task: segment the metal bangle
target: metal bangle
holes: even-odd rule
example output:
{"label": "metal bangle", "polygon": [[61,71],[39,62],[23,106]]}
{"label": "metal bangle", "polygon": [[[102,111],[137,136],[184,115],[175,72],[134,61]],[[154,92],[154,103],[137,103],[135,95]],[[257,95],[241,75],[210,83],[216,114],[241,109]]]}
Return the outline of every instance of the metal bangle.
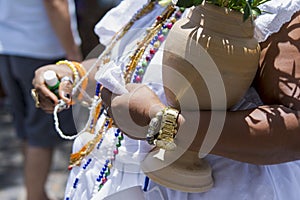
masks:
{"label": "metal bangle", "polygon": [[177,121],[179,115],[179,111],[170,107],[168,107],[163,110],[162,120],[158,136],[156,140],[155,141],[156,146],[163,149],[168,150],[175,150],[176,146],[174,139],[176,135],[178,126]]}

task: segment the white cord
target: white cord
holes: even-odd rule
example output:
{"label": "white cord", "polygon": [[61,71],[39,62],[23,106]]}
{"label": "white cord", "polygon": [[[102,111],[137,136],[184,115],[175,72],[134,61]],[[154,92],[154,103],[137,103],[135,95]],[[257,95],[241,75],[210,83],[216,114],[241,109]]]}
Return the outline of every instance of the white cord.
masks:
{"label": "white cord", "polygon": [[[95,96],[95,97],[92,104],[90,108],[89,118],[87,122],[85,127],[79,132],[77,134],[73,134],[65,135],[61,130],[59,126],[59,121],[58,116],[57,114],[59,110],[64,109],[65,109],[67,105],[66,104],[63,100],[59,100],[59,102],[55,107],[53,112],[55,128],[61,138],[69,140],[73,140],[75,139],[81,134],[87,130],[89,126],[91,121],[93,118],[93,114],[96,107],[102,100],[101,98]],[[109,51],[109,48],[106,48],[103,53],[99,55],[97,59],[89,69],[83,77],[81,77],[81,78],[73,88],[72,93],[73,96],[77,91],[85,78],[87,78],[89,74],[97,65],[102,58],[102,57],[107,55]],[[101,64],[99,67],[100,70],[101,66]]]}
{"label": "white cord", "polygon": [[80,135],[87,130],[93,118],[93,114],[95,109],[100,102],[101,104],[102,99],[98,97],[96,98],[94,98],[94,100],[90,108],[89,117],[85,126],[81,131],[76,134],[69,134],[67,135],[63,133],[59,126],[58,111],[62,109],[65,109],[67,104],[62,100],[60,100],[58,104],[55,107],[53,112],[54,122],[55,128],[57,132],[61,138],[69,140],[73,140],[77,138]]}
{"label": "white cord", "polygon": [[[102,100],[97,97],[97,99],[94,98],[94,100],[92,104],[90,109],[89,118],[85,126],[82,131],[78,132],[76,135],[69,136],[64,134],[59,127],[59,120],[57,114],[60,109],[64,109],[66,108],[66,104],[64,101],[60,100],[59,102],[55,107],[53,113],[54,118],[55,128],[59,135],[64,139],[73,140],[86,130],[88,129],[89,124],[91,121],[93,117],[93,113],[96,107]],[[98,56],[96,61],[93,64],[87,71],[85,75],[80,78],[80,79],[73,88],[72,91],[72,96],[76,93],[82,83],[88,76],[91,72],[97,65],[102,59],[103,57],[108,55],[111,50],[112,46],[108,46],[110,47],[106,47],[104,51]],[[110,43],[110,44],[114,44],[118,39],[118,37],[113,37]],[[102,65],[99,65],[99,70],[101,69]]]}

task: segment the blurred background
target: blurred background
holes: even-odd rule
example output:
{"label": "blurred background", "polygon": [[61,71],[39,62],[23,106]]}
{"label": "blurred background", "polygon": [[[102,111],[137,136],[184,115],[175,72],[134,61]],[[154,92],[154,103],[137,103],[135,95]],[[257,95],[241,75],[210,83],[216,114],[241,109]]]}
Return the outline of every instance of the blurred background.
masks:
{"label": "blurred background", "polygon": [[[21,152],[21,146],[15,135],[13,125],[12,127],[13,119],[10,110],[11,106],[0,84],[0,200],[25,200],[25,197],[23,185],[23,168]],[[83,56],[85,57],[97,46],[100,53],[104,47],[99,46],[98,37],[93,33],[94,26],[104,15],[107,11],[121,2],[121,0],[75,0],[76,4],[78,24],[79,31],[82,41],[82,47],[81,45]],[[72,142],[68,142],[58,147],[55,151],[54,160],[50,176],[47,185],[47,190],[52,198],[55,200],[63,199],[65,185],[67,180],[68,172],[67,168],[68,164],[68,161],[72,146]]]}

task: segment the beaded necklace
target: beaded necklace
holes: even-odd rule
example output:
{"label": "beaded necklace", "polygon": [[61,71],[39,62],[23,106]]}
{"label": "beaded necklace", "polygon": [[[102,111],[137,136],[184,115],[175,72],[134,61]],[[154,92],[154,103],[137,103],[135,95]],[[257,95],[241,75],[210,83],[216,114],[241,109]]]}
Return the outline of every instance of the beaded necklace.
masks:
{"label": "beaded necklace", "polygon": [[[130,82],[140,83],[147,68],[151,60],[161,45],[172,26],[181,15],[183,10],[178,8],[176,13],[175,10],[177,9],[173,6],[168,6],[161,15],[157,17],[155,22],[146,35],[138,44],[136,49],[130,57],[130,61],[126,66],[124,76],[126,84]],[[76,165],[80,165],[84,158],[94,150],[96,145],[97,146],[96,150],[100,150],[104,135],[112,126],[112,119],[107,116],[101,127],[92,140],[87,143],[80,151],[71,155],[69,169]],[[114,145],[115,147],[113,151],[107,151],[106,154],[107,158],[96,179],[96,183],[93,190],[93,194],[99,191],[107,181],[109,175],[120,146],[123,139],[123,134],[119,129],[115,129],[115,140]],[[99,99],[100,85],[98,82],[97,84],[94,101],[93,112],[90,122],[90,132],[94,132],[96,123],[99,118],[105,111]],[[66,200],[69,200],[79,183],[80,178],[82,175],[88,168],[93,159],[89,157],[83,165],[76,177],[73,184],[72,188],[66,198]],[[125,36],[124,30],[123,32]]]}
{"label": "beaded necklace", "polygon": [[[155,22],[153,26],[149,30],[147,35],[143,38],[141,42],[138,43],[138,48],[134,51],[133,55],[130,56],[131,58],[130,62],[126,65],[126,71],[124,76],[125,80],[125,84],[131,82],[131,78],[134,70],[136,69],[137,65],[144,54],[146,49],[150,43],[154,38],[154,37],[159,31],[162,27],[165,21],[170,18],[171,14],[175,11],[175,7],[170,5],[169,5],[160,16],[157,17]],[[155,51],[156,50],[152,49],[152,55],[154,55]]]}
{"label": "beaded necklace", "polygon": [[[146,49],[152,41],[158,38],[162,38],[159,34],[163,26],[171,28],[169,21],[167,26],[165,23],[170,17],[171,15],[175,11],[175,7],[169,5],[163,12],[160,16],[158,16],[154,24],[144,38],[139,43],[135,51],[130,57],[131,58],[129,62],[126,66],[124,77],[126,83],[130,83],[132,75],[141,59]],[[75,165],[79,165],[81,160],[90,153],[89,149],[93,149],[96,142],[101,138],[102,130],[95,137],[92,141],[88,142],[80,151],[71,155],[70,168],[71,168]],[[99,104],[94,105],[92,110],[94,111],[94,118],[90,120],[92,129],[93,130],[97,120],[96,119],[103,113],[99,112],[104,109],[100,109],[102,103],[97,103]],[[149,50],[152,57],[158,49],[160,45],[156,45],[156,49],[152,48]],[[95,99],[96,103],[99,98],[98,89],[96,89]],[[149,63],[143,68],[144,72]],[[97,88],[99,88],[101,84],[97,83]],[[140,82],[142,80],[139,78]],[[137,79],[137,77],[134,78]]]}
{"label": "beaded necklace", "polygon": [[118,41],[127,33],[137,20],[138,20],[147,14],[151,11],[152,11],[156,3],[156,0],[149,0],[147,4],[145,5],[139,10],[135,13],[128,23],[113,36],[110,42],[108,48],[107,46],[102,54],[98,57],[96,61],[87,72],[85,76],[83,77],[81,77],[81,79],[78,83],[74,88],[73,90],[77,90],[80,86],[82,84],[83,80],[87,78],[90,72],[99,64],[101,64],[99,66],[109,62],[112,50],[115,46]]}

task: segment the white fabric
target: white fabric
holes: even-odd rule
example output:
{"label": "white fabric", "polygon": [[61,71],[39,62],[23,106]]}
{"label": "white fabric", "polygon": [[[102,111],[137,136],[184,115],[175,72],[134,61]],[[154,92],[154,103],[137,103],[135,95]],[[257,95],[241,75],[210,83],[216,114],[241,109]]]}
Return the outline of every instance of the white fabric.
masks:
{"label": "white fabric", "polygon": [[118,31],[126,24],[129,22],[132,17],[137,11],[139,9],[149,0],[123,0],[118,6],[112,9],[108,12],[106,14],[102,19],[102,20],[97,23],[94,30],[97,35],[98,35],[100,39],[100,43],[104,45],[108,45],[110,41],[112,36]]}
{"label": "white fabric", "polygon": [[[136,186],[142,186],[145,177],[140,169],[139,164],[145,155],[152,147],[146,143],[141,141],[129,139],[125,135],[122,145],[119,149],[119,153],[115,162],[108,180],[102,189],[97,193],[99,182],[96,181],[105,162],[105,160],[111,157],[111,153],[115,146],[115,138],[114,133],[117,129],[112,128],[104,135],[104,139],[100,148],[95,148],[82,162],[82,166],[73,168],[69,176],[65,196],[73,200],[90,200],[92,199],[97,200],[102,199],[116,192],[121,191]],[[89,133],[84,133],[74,141],[73,152],[76,152],[94,136]],[[93,159],[85,171],[81,167],[91,158]],[[72,189],[75,178],[79,178],[79,182],[76,190]],[[98,120],[98,129],[104,118],[103,117]]]}
{"label": "white fabric", "polygon": [[296,0],[272,0],[268,2],[259,6],[262,11],[266,11],[255,20],[256,27],[255,34],[255,38],[260,42],[264,41],[273,33],[277,33],[282,25],[290,20],[292,16],[295,12],[300,10],[300,1]]}
{"label": "white fabric", "polygon": [[[48,59],[63,57],[65,53],[59,42],[57,37],[56,37],[48,19],[44,5],[42,0],[0,0],[0,53],[4,54],[25,56]],[[77,26],[74,0],[69,0],[69,7],[71,15],[71,26],[77,44],[80,44],[81,40],[77,31]]]}
{"label": "white fabric", "polygon": [[[272,0],[259,6],[262,11],[262,15],[258,16],[255,22],[255,32],[254,37],[260,42],[264,41],[273,33],[277,33],[282,25],[290,20],[292,16],[295,12],[300,10],[300,1],[296,0]],[[102,20],[95,26],[95,33],[99,36],[101,44],[107,45],[112,37],[122,26],[128,22],[137,9],[141,7],[147,0],[134,1],[136,0],[128,0],[121,2],[120,6],[116,7],[106,14]],[[125,13],[127,9],[129,12]]]}
{"label": "white fabric", "polygon": [[[144,200],[144,195],[141,187],[139,186],[136,186],[123,190],[107,197],[103,200],[118,200],[122,199],[139,200]],[[99,197],[98,199],[100,199]]]}
{"label": "white fabric", "polygon": [[[93,160],[87,170],[83,170],[78,167],[74,167],[70,174],[67,185],[65,195],[67,197],[71,196],[71,200],[92,200],[98,200],[120,191],[136,186],[142,186],[144,182],[145,177],[141,170],[140,171],[139,163],[149,151],[152,147],[147,142],[143,141],[133,140],[125,136],[118,154],[116,162],[117,167],[113,167],[113,169],[107,183],[104,186],[98,193],[94,191],[95,187],[99,184],[96,179],[107,157],[102,152],[108,152],[108,145],[112,143],[115,129],[111,129],[101,146],[101,149],[94,149],[91,155],[87,156],[81,163],[85,163],[88,159],[92,158]],[[95,78],[107,87],[112,89],[121,94],[122,93],[126,92],[121,79],[118,83],[116,77],[120,77],[120,68],[123,69],[125,64],[128,62],[128,56],[135,45],[138,38],[133,36],[138,35],[142,37],[145,31],[145,28],[150,26],[155,20],[157,15],[161,13],[164,8],[156,5],[156,8],[145,17],[135,23],[131,30],[128,32],[116,46],[115,50],[112,57],[113,62],[111,62],[100,68],[102,72],[114,76],[102,75],[96,73]],[[163,90],[159,85],[157,81],[149,83],[149,82],[157,79],[161,81],[161,74],[157,73],[161,71],[160,68],[157,69],[160,65],[154,65],[158,71],[154,74],[158,76],[149,76],[147,72],[144,77],[144,81],[148,79],[149,87],[154,88],[159,88],[157,95],[162,96]],[[73,152],[77,151],[88,141],[89,135],[86,133],[75,140],[73,147]],[[74,190],[72,189],[74,181],[78,174],[82,174],[77,188]],[[156,59],[161,57],[156,56],[152,59],[151,64],[156,63],[160,63],[162,62]],[[136,4],[136,11],[144,5],[142,4]],[[107,66],[113,66],[113,70],[107,70]],[[114,14],[118,13],[120,9],[114,9]],[[113,37],[114,33],[108,33],[109,37]],[[122,3],[127,3],[132,0],[126,0]],[[97,123],[101,125],[101,120]]]}
{"label": "white fabric", "polygon": [[[299,185],[300,171],[300,161],[268,166],[260,166],[243,163],[216,156],[209,155],[206,159],[207,159],[212,167],[214,182],[214,187],[206,193],[185,193],[164,188],[153,183],[151,183],[150,189],[158,186],[164,197],[162,200],[230,200],[287,200],[285,199],[294,200],[298,200],[300,194],[299,190],[300,184]],[[153,200],[152,196],[151,196],[146,193],[146,200]]]}
{"label": "white fabric", "polygon": [[[253,200],[251,199],[260,200],[298,200],[300,195],[300,161],[267,166],[261,166],[244,163],[217,156],[209,155],[206,158],[213,168],[214,187],[206,193],[187,193],[176,191],[163,187],[151,182],[149,190],[143,194],[147,200],[202,200],[200,199],[209,200],[223,199],[238,200]],[[80,183],[71,199],[75,200],[84,199],[88,200],[93,199],[102,199],[116,192],[128,189],[135,186],[139,186],[143,185],[144,179],[144,175],[139,169],[139,162],[151,147],[145,141],[138,141],[125,137],[125,141],[122,145],[121,150],[122,153],[117,156],[116,163],[117,168],[113,168],[113,171],[104,187],[98,193],[94,190],[96,182],[95,180],[100,171],[105,159],[105,144],[102,153],[95,149],[91,155],[84,159],[83,163],[90,158],[92,158],[97,161],[84,172],[78,168],[74,168],[71,173],[67,184],[66,194],[70,194],[70,190],[76,176],[80,175]],[[127,7],[131,7],[131,13],[140,8],[142,4],[137,5],[134,0],[124,0],[120,6],[109,12],[96,28],[96,32],[100,33],[102,38],[106,38],[102,42],[105,44],[124,23],[127,19],[126,15],[120,15],[120,10],[127,3]],[[146,83],[163,99],[165,98],[163,93],[161,75],[162,50],[157,52],[148,69],[144,78],[144,83]],[[129,37],[121,41],[118,53],[125,49],[124,56],[127,55],[126,50],[131,48],[127,41],[132,41],[137,38]],[[83,137],[79,137],[74,144],[74,151],[79,149],[85,143]],[[144,24],[145,26],[149,25],[149,20],[153,18],[153,13],[141,20],[142,24],[137,24],[137,26]],[[114,21],[123,22],[112,29],[108,29]],[[254,104],[243,100],[239,106]],[[299,0],[284,0],[287,2],[295,2],[299,3]],[[124,67],[122,63],[117,62],[117,66]],[[122,57],[117,60],[122,62]],[[128,5],[132,2],[132,7]],[[107,136],[107,138],[114,136]]]}
{"label": "white fabric", "polygon": [[101,83],[103,87],[107,88],[109,90],[113,93],[119,95],[123,94],[128,92],[125,87],[125,82],[121,68],[117,65],[116,64],[116,63],[112,61],[102,66],[101,66],[99,70],[98,70],[95,75],[95,79],[96,81]]}

